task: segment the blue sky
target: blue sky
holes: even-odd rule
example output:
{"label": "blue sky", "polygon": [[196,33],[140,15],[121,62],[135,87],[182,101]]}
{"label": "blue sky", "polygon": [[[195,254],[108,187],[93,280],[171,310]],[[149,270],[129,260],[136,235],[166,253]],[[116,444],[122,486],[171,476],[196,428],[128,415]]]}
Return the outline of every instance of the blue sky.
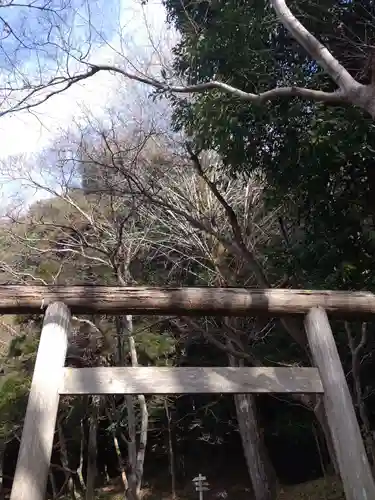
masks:
{"label": "blue sky", "polygon": [[[74,0],[40,0],[32,2],[32,6],[12,5],[0,7],[0,13],[3,25],[8,24],[11,29],[8,36],[3,38],[0,48],[0,64],[2,69],[6,68],[11,69],[15,63],[32,62],[36,63],[37,54],[40,62],[47,63],[52,67],[53,59],[57,56],[58,50],[54,43],[60,45],[69,38],[76,47],[84,50],[89,40],[89,24],[88,19],[91,18],[91,23],[95,28],[92,32],[94,44],[101,34],[108,39],[111,35],[114,16],[103,16],[103,4],[106,10],[118,7],[116,0],[107,0],[100,3],[96,1]],[[39,10],[48,4],[48,11]],[[35,47],[38,47],[38,54],[35,53]]]}
{"label": "blue sky", "polygon": [[[132,113],[147,113],[150,107],[145,96],[146,92],[139,84],[105,73],[100,73],[86,81],[72,87],[63,94],[53,98],[34,110],[33,114],[22,112],[0,117],[0,134],[1,140],[0,163],[3,167],[3,186],[0,190],[0,207],[6,204],[11,194],[24,191],[19,181],[9,182],[8,176],[4,176],[4,169],[9,171],[9,164],[27,166],[41,152],[68,129],[74,127],[74,122],[80,122],[87,110],[99,119],[104,118],[109,108],[119,103],[123,110],[128,110],[130,120]],[[56,41],[64,37],[83,50],[87,46],[88,18],[91,24],[90,37],[91,50],[90,55],[90,62],[125,65],[129,70],[132,64],[150,74],[158,67],[158,59],[155,55],[155,46],[169,57],[169,49],[176,39],[176,34],[167,29],[165,21],[165,11],[160,0],[150,0],[146,7],[141,6],[140,0],[89,0],[90,12],[89,16],[83,0],[53,0],[55,5],[70,1],[74,7],[74,11],[63,24],[61,33],[56,29],[49,37]],[[22,73],[32,80],[40,77],[39,68],[44,66],[46,75],[55,71],[56,61],[52,56],[56,48],[52,47],[39,52],[22,49],[17,52],[17,63]],[[45,39],[46,19],[41,23],[32,17],[28,30],[39,41]],[[4,54],[0,61],[0,80],[4,81],[8,67],[4,60]],[[8,39],[7,49],[11,54],[17,46]],[[14,26],[21,30],[24,22],[21,16]],[[32,200],[42,196],[42,193],[30,194]],[[60,64],[66,62],[60,50]],[[74,30],[68,30],[68,25],[74,26]],[[4,13],[0,5],[0,16]],[[73,59],[71,65],[78,65]],[[13,13],[8,18],[10,23]]]}

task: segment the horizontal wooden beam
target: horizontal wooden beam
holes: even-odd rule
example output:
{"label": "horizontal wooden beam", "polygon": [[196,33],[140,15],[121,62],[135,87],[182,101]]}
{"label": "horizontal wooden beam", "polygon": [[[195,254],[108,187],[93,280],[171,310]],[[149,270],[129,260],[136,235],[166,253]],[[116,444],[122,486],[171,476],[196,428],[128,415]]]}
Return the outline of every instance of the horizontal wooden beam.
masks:
{"label": "horizontal wooden beam", "polygon": [[169,288],[82,286],[26,286],[0,285],[0,314],[35,313],[41,312],[52,302],[63,302],[70,307],[72,313],[135,314],[158,315],[214,315],[241,316],[263,314],[276,317],[288,314],[297,315],[306,314],[312,307],[322,307],[331,315],[343,317],[364,317],[375,314],[375,295],[368,292],[318,291],[281,289],[209,288]]}
{"label": "horizontal wooden beam", "polygon": [[209,367],[189,367],[179,368],[157,367],[97,367],[95,368],[65,368],[60,394],[72,394],[76,395],[93,394],[143,394],[147,395],[156,394],[188,394],[223,393],[231,394],[244,393],[322,393],[323,389],[317,368],[286,367],[268,368],[259,367],[251,368]]}

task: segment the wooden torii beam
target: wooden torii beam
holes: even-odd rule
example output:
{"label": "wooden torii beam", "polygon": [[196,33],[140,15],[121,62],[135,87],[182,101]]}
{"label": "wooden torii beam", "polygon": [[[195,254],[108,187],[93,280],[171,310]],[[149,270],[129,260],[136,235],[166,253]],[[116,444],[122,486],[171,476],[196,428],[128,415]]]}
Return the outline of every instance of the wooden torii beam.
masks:
{"label": "wooden torii beam", "polygon": [[0,285],[0,314],[43,313],[48,305],[57,301],[65,303],[73,313],[98,313],[115,315],[123,313],[149,315],[215,315],[236,316],[267,315],[273,317],[288,315],[305,315],[311,308],[322,307],[329,316],[366,318],[375,314],[375,295],[369,292],[325,291],[281,289],[221,288],[165,288],[86,286],[44,286]]}

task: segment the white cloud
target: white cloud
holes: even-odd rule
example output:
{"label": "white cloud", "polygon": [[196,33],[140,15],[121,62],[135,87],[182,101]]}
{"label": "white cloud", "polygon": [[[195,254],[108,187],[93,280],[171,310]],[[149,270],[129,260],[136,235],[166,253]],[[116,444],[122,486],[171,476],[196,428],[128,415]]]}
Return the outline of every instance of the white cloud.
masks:
{"label": "white cloud", "polygon": [[[124,79],[102,72],[81,83],[75,85],[63,93],[54,97],[45,103],[34,109],[32,113],[24,111],[0,117],[0,134],[1,138],[0,161],[12,155],[36,153],[41,150],[63,130],[71,126],[74,120],[79,120],[83,113],[83,108],[90,110],[96,117],[105,112],[105,108],[115,100],[119,90],[135,86]],[[128,61],[134,62],[136,66],[147,64],[147,60],[154,51],[149,40],[150,32],[154,44],[159,45],[167,30],[165,22],[165,9],[159,1],[150,1],[143,9],[137,0],[132,1],[122,0],[121,15],[119,21],[119,31],[112,40],[92,53],[91,58],[92,62],[111,64],[117,63],[130,65]],[[145,23],[146,18],[148,27]]]}
{"label": "white cloud", "polygon": [[[84,117],[85,109],[90,111],[96,118],[104,117],[106,110],[118,100],[123,104],[125,99],[131,105],[135,103],[134,95],[144,95],[144,90],[137,83],[128,81],[123,78],[103,72],[73,86],[63,93],[52,98],[31,113],[24,111],[0,117],[0,134],[1,138],[0,163],[8,163],[9,157],[21,155],[25,161],[33,157],[45,148],[67,129]],[[160,51],[164,57],[168,52],[168,48],[176,39],[176,34],[167,28],[165,10],[160,1],[150,0],[145,7],[142,7],[139,0],[120,0],[121,6],[117,31],[112,40],[93,51],[91,55],[91,62],[124,65],[132,71],[132,63],[138,68],[147,68],[152,72],[154,67],[161,63],[155,53]],[[0,173],[1,186],[0,191],[0,206],[6,204],[10,195],[22,192],[26,197],[28,204],[44,196],[40,191],[28,191],[19,181],[6,182],[6,176],[2,178]]]}

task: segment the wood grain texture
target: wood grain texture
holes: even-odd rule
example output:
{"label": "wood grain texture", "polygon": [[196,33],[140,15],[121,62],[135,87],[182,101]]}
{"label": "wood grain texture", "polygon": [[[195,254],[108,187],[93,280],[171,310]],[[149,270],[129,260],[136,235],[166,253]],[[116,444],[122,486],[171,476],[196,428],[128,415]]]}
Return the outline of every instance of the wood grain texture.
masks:
{"label": "wood grain texture", "polygon": [[141,314],[154,315],[188,314],[195,315],[223,315],[242,316],[260,314],[266,314],[270,316],[280,316],[288,314],[305,314],[313,307],[323,307],[329,314],[344,317],[362,317],[375,314],[375,295],[368,292],[316,291],[282,289],[267,290],[232,288],[169,288],[81,286],[26,286],[0,285],[0,314],[31,313],[41,312],[52,302],[61,301],[70,307],[73,313]]}
{"label": "wood grain texture", "polygon": [[44,500],[52,449],[59,398],[59,389],[63,374],[70,324],[70,312],[64,304],[56,303],[49,305],[45,315],[33,376],[25,418],[17,465],[10,500]]}
{"label": "wood grain texture", "polygon": [[350,394],[342,366],[327,316],[324,310],[320,308],[313,308],[306,317],[305,323],[309,343],[315,363],[319,370],[324,390],[323,400],[335,450],[345,493],[347,500],[366,500],[375,499],[375,486]]}
{"label": "wood grain texture", "polygon": [[322,392],[322,386],[317,368],[282,367],[278,368],[268,368],[194,367],[175,368],[159,367],[97,367],[95,368],[65,368],[63,381],[60,390],[60,394],[169,394],[224,393],[234,394],[241,393],[317,393]]}

